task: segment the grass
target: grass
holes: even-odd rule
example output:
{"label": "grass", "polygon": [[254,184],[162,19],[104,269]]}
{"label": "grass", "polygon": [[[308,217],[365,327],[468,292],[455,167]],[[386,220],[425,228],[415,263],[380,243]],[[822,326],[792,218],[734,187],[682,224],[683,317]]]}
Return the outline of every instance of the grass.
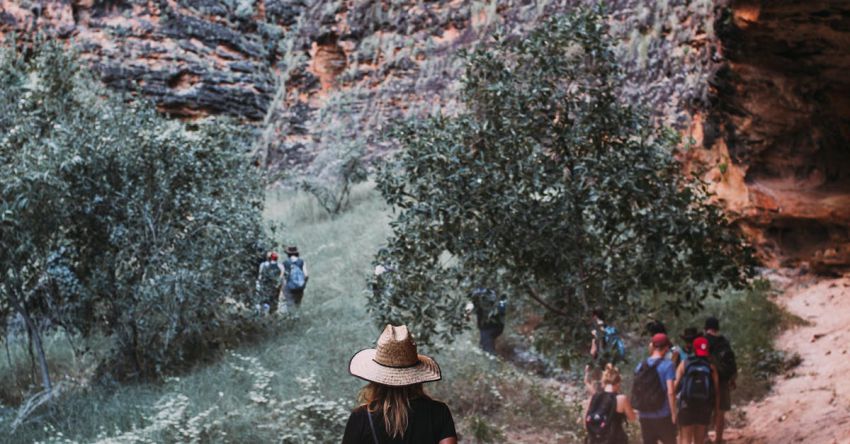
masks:
{"label": "grass", "polygon": [[[348,375],[347,362],[354,352],[372,345],[380,332],[366,312],[366,278],[372,270],[371,257],[389,235],[389,212],[371,184],[362,184],[353,189],[350,210],[332,219],[305,193],[273,190],[268,193],[266,219],[284,224],[278,234],[288,244],[298,244],[311,275],[299,320],[270,320],[265,327],[266,336],[224,351],[218,358],[160,382],[114,386],[91,386],[79,381],[48,409],[41,411],[11,436],[11,442],[282,442],[301,442],[298,437],[284,438],[290,433],[309,435],[321,442],[338,442],[340,435],[315,438],[323,433],[336,433],[344,413],[354,406],[357,393],[363,382]],[[562,425],[560,419],[570,412],[571,405],[544,383],[480,352],[470,332],[435,354],[444,371],[444,380],[427,388],[451,406],[460,431],[475,442],[489,442],[513,427],[536,428],[564,434],[574,433],[575,424]],[[55,371],[75,358],[57,337],[48,348]],[[8,409],[0,413],[0,428],[8,427],[14,410]],[[310,408],[294,419],[292,400]],[[68,372],[84,372],[85,362],[80,362]],[[14,372],[0,366],[0,377],[7,378]],[[26,363],[26,355],[18,355],[13,360]]]}

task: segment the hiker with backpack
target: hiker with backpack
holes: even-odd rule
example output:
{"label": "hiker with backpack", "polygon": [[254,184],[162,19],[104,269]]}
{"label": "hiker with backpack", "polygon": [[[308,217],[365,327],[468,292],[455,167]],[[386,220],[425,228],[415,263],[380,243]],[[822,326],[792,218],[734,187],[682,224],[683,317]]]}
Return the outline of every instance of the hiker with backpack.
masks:
{"label": "hiker with backpack", "polygon": [[483,351],[496,355],[495,343],[497,338],[503,333],[505,325],[505,318],[507,302],[504,296],[500,298],[494,289],[483,287],[475,287],[470,294],[470,303],[466,305],[468,313],[474,310],[476,317],[477,326],[479,330],[480,338],[480,346]]}
{"label": "hiker with backpack", "polygon": [[261,263],[258,270],[258,276],[256,281],[257,303],[257,311],[260,313],[276,313],[278,306],[278,302],[281,290],[282,283],[283,269],[278,262],[278,254],[272,250],[266,254],[267,260]]}
{"label": "hiker with backpack", "polygon": [[676,440],[676,425],[677,413],[675,399],[675,374],[676,370],[672,362],[664,357],[672,346],[666,334],[657,332],[651,339],[650,348],[651,352],[650,356],[639,363],[635,370],[631,396],[631,404],[638,412],[638,416],[641,427],[642,443],[647,444],[656,444],[660,441],[664,444],[674,444]]}
{"label": "hiker with backpack", "polygon": [[591,343],[590,354],[593,360],[601,362],[598,368],[603,368],[605,364],[610,363],[615,365],[625,359],[625,344],[616,328],[607,323],[604,312],[601,308],[594,308],[591,313],[591,323],[592,327],[591,332],[592,338]]}
{"label": "hiker with backpack", "polygon": [[285,251],[288,257],[283,263],[284,271],[284,286],[283,290],[288,312],[294,313],[295,309],[300,308],[307,282],[309,278],[306,265],[299,252],[297,246],[288,246]]}
{"label": "hiker with backpack", "polygon": [[369,382],[360,392],[359,401],[360,405],[353,410],[346,424],[342,444],[457,444],[457,435],[451,411],[446,404],[431,398],[425,391],[422,384],[441,380],[441,370],[436,361],[428,356],[418,354],[412,335],[405,326],[394,326],[388,324],[378,339],[375,348],[367,348],[355,354],[349,362],[349,374]]}
{"label": "hiker with backpack", "polygon": [[624,420],[631,422],[636,421],[636,414],[627,396],[620,393],[621,376],[619,370],[613,365],[609,363],[603,372],[601,381],[603,389],[592,396],[584,416],[588,444],[628,444],[628,439],[623,424]]}
{"label": "hiker with backpack", "polygon": [[696,337],[693,342],[693,353],[680,363],[677,369],[675,385],[677,389],[678,421],[680,437],[679,444],[704,444],[708,427],[711,421],[712,414],[717,414],[719,419],[720,407],[719,378],[717,369],[709,360],[709,343],[705,337]]}
{"label": "hiker with backpack", "polygon": [[715,423],[715,443],[722,443],[725,426],[725,412],[731,410],[731,390],[736,388],[737,366],[735,355],[728,340],[720,332],[720,321],[713,316],[706,319],[704,327],[704,333],[707,340],[712,363],[716,367],[719,380],[719,409]]}
{"label": "hiker with backpack", "polygon": [[683,345],[678,349],[678,353],[674,354],[673,362],[678,367],[680,363],[685,361],[690,356],[694,355],[693,342],[696,338],[704,336],[694,327],[686,327],[680,337]]}

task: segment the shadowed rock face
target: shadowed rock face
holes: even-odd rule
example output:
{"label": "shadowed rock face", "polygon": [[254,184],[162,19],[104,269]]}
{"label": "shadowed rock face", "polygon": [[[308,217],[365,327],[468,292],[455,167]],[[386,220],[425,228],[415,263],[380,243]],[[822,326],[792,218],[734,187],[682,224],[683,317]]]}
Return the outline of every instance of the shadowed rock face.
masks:
{"label": "shadowed rock face", "polygon": [[281,2],[271,2],[277,8],[245,12],[228,10],[215,1],[87,1],[49,0],[34,2],[3,0],[0,4],[0,35],[14,31],[29,37],[35,29],[50,37],[73,40],[77,45],[82,57],[86,58],[105,83],[118,90],[137,92],[154,100],[161,111],[180,117],[193,117],[211,114],[226,114],[253,120],[262,118],[274,93],[275,79],[271,68],[277,56],[277,43],[280,30],[273,27],[266,20],[284,23],[293,18]]}
{"label": "shadowed rock face", "polygon": [[818,272],[838,271],[850,267],[850,3],[843,1],[733,1],[720,36],[726,61],[714,79],[713,108],[701,131],[704,145],[712,150],[711,163],[718,167],[708,174],[719,190],[719,196],[755,242],[767,263],[776,266],[808,265]]}

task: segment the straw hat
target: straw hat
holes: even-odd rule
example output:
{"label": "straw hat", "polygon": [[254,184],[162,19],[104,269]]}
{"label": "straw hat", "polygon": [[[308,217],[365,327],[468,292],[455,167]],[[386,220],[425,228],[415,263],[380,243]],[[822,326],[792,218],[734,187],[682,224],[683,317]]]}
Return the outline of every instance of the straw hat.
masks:
{"label": "straw hat", "polygon": [[403,386],[432,381],[441,380],[441,372],[437,363],[428,356],[417,354],[416,346],[406,326],[394,326],[388,324],[378,339],[376,348],[364,349],[354,355],[351,359],[349,366],[349,370],[352,375],[368,381],[390,386]]}

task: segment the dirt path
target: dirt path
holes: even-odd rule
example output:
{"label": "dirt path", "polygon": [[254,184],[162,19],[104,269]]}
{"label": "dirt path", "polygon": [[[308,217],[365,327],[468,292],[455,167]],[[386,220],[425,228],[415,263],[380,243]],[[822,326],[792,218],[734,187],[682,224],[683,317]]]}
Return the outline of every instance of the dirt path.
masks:
{"label": "dirt path", "polygon": [[766,399],[745,408],[748,425],[742,430],[733,430],[727,437],[727,442],[742,444],[817,443],[850,443],[850,278],[843,278],[805,282],[799,281],[786,283],[785,293],[778,299],[791,312],[810,322],[807,326],[796,327],[783,333],[777,340],[777,348],[791,353],[796,352],[803,358],[802,363],[787,376],[779,376],[771,393]]}

